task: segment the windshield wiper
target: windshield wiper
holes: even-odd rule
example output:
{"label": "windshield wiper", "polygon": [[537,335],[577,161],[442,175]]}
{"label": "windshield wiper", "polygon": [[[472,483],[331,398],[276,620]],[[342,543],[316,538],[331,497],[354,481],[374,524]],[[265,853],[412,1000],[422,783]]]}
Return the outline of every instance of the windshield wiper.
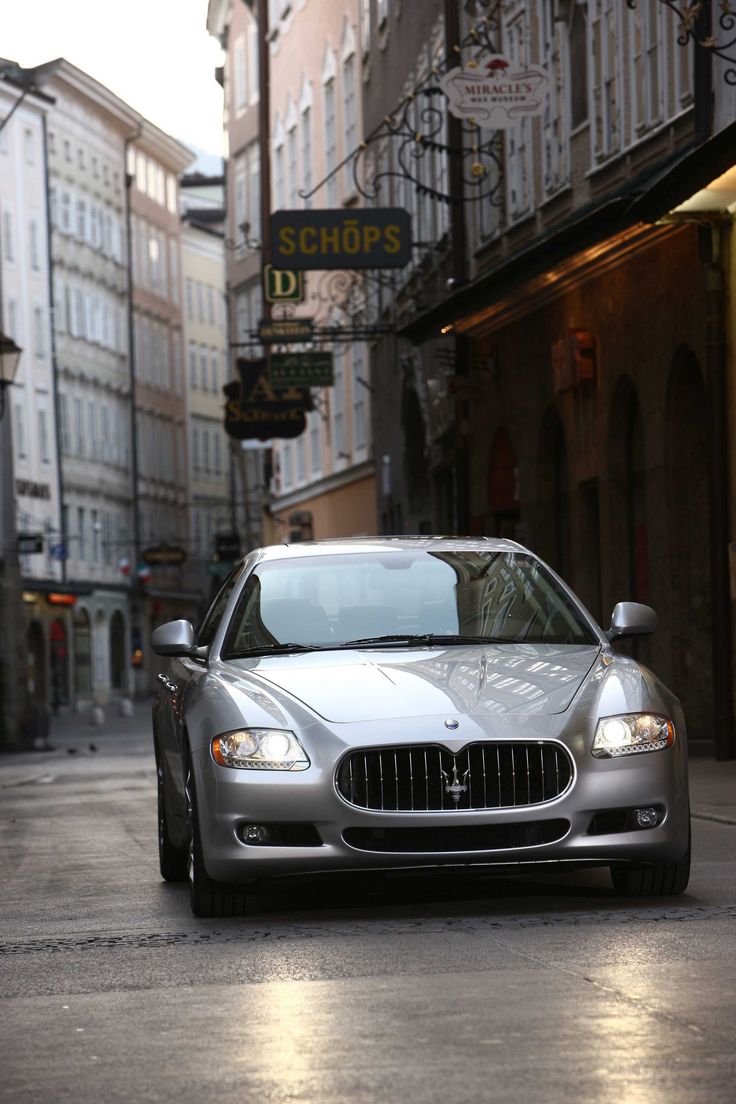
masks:
{"label": "windshield wiper", "polygon": [[486,644],[500,644],[517,643],[518,641],[512,638],[455,634],[438,634],[427,633],[423,634],[400,634],[361,638],[344,642],[331,646],[337,648],[346,648],[388,644],[416,644],[428,646],[441,645]]}
{"label": "windshield wiper", "polygon": [[254,657],[266,655],[275,655],[308,652],[322,650],[320,646],[294,643],[276,643],[263,645],[253,648],[229,652],[221,658],[228,660],[233,659]]}

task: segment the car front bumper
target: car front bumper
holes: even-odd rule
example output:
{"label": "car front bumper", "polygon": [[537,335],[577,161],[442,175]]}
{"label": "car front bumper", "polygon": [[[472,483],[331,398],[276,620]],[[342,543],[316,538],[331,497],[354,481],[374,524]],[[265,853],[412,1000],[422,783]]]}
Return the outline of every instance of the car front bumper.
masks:
{"label": "car front bumper", "polygon": [[[688,846],[689,814],[686,753],[678,744],[666,750],[613,760],[596,760],[588,756],[577,762],[572,784],[559,798],[536,805],[497,809],[431,812],[372,811],[351,806],[339,796],[334,783],[334,760],[326,769],[314,764],[303,773],[241,770],[216,766],[206,748],[195,755],[195,774],[205,866],[212,879],[225,882],[245,882],[268,877],[331,871],[350,871],[466,865],[499,866],[542,863],[597,865],[631,862],[666,862],[681,859]],[[323,842],[314,846],[248,844],[241,839],[244,825],[312,825]],[[593,818],[603,813],[655,806],[664,811],[657,827],[591,832]],[[484,843],[466,843],[474,827]],[[429,833],[394,833],[396,829],[441,830]],[[533,842],[552,833],[551,842]],[[424,837],[420,850],[411,841]],[[361,836],[359,847],[349,841]]]}

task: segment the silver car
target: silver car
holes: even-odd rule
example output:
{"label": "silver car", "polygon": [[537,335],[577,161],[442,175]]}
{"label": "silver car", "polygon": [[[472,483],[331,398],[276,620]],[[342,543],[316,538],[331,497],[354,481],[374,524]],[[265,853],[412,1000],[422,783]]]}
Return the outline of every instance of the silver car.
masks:
{"label": "silver car", "polygon": [[192,910],[202,916],[239,914],[257,882],[270,877],[318,872],[479,866],[510,871],[541,865],[610,867],[614,887],[625,896],[683,893],[689,879],[690,843],[686,730],[680,702],[649,670],[611,648],[613,638],[653,632],[657,617],[649,607],[625,601],[615,607],[609,631],[602,631],[559,577],[530,551],[508,540],[420,537],[325,541],[261,548],[248,555],[226,580],[197,633],[188,621],[169,622],[153,632],[153,650],[172,659],[152,711],[158,777],[160,867],[164,879],[190,881]]}

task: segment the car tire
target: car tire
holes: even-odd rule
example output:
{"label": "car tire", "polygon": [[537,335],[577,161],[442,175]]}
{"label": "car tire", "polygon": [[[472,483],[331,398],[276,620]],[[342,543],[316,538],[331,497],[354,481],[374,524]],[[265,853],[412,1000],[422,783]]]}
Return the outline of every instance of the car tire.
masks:
{"label": "car tire", "polygon": [[193,915],[200,917],[217,917],[240,916],[246,912],[248,900],[247,887],[243,885],[232,885],[215,881],[208,875],[204,862],[194,782],[191,770],[187,772],[186,787],[187,802],[190,830],[190,841],[188,857],[188,876],[190,888],[190,902]]}
{"label": "car tire", "polygon": [[622,896],[635,897],[678,895],[684,893],[688,886],[691,863],[691,843],[689,834],[687,850],[681,859],[666,863],[641,863],[611,866],[610,871],[615,890]]}
{"label": "car tire", "polygon": [[157,763],[157,793],[158,837],[160,873],[163,879],[168,882],[178,882],[185,881],[188,876],[188,846],[179,848],[173,845],[170,838],[168,822],[168,814],[166,808],[163,769],[161,765]]}

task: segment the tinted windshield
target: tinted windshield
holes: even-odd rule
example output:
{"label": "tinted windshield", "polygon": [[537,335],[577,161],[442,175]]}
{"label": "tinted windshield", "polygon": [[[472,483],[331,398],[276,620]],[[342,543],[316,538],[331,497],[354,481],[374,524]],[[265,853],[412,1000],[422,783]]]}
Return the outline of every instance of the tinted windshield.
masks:
{"label": "tinted windshield", "polygon": [[395,549],[272,561],[259,564],[248,579],[233,614],[221,652],[225,656],[287,643],[334,647],[356,640],[379,637],[427,635],[491,638],[506,642],[589,644],[598,641],[570,598],[542,565],[530,555],[505,552],[434,551]]}

